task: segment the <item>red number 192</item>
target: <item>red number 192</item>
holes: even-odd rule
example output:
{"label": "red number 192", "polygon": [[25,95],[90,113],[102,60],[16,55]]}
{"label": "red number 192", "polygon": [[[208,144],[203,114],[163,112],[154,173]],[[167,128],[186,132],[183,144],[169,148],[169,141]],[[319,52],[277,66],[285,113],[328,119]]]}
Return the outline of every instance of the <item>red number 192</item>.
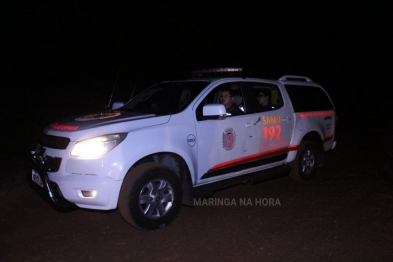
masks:
{"label": "red number 192", "polygon": [[273,126],[263,127],[264,138],[263,138],[265,142],[273,140],[273,139],[278,140],[282,137],[280,137],[281,130],[281,126],[279,125],[275,125],[277,126]]}

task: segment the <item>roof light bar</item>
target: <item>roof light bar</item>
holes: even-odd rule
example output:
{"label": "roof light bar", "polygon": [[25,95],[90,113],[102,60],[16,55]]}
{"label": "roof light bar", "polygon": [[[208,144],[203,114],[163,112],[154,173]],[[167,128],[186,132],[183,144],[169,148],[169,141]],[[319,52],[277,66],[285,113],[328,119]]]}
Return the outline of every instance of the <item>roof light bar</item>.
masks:
{"label": "roof light bar", "polygon": [[313,82],[310,78],[305,76],[289,75],[285,75],[279,78],[280,81],[285,81],[285,80],[289,81],[293,80],[291,81],[300,81]]}
{"label": "roof light bar", "polygon": [[227,67],[229,68],[213,68],[207,69],[195,70],[191,71],[191,74],[194,75],[205,75],[210,74],[227,73],[234,73],[241,74],[243,70],[243,68],[231,68]]}

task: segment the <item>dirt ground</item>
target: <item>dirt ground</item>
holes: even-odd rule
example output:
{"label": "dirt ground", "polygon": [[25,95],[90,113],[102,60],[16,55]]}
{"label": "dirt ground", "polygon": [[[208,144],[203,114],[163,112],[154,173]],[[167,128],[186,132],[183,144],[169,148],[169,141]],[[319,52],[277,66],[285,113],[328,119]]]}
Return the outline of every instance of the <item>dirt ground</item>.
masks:
{"label": "dirt ground", "polygon": [[213,196],[213,204],[203,205],[192,208],[184,206],[176,220],[166,228],[149,232],[136,230],[125,222],[118,211],[96,211],[80,209],[70,213],[62,213],[53,209],[28,187],[25,178],[26,156],[15,149],[2,154],[3,165],[0,178],[0,261],[281,261],[393,261],[393,198],[391,165],[393,162],[390,157],[393,141],[392,124],[368,125],[354,129],[356,120],[343,118],[340,123],[337,137],[338,147],[325,155],[325,165],[314,180],[304,183],[294,182],[288,176],[253,185],[248,184],[240,185],[216,192]]}

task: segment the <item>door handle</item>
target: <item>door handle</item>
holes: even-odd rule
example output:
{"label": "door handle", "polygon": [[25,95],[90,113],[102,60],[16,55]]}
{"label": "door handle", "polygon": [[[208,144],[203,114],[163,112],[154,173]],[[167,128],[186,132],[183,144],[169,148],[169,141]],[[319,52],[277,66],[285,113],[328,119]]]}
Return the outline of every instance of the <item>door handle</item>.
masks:
{"label": "door handle", "polygon": [[288,122],[291,121],[291,118],[289,117],[285,117],[281,120],[284,122]]}
{"label": "door handle", "polygon": [[258,123],[254,122],[248,122],[246,125],[246,127],[252,127],[256,125]]}

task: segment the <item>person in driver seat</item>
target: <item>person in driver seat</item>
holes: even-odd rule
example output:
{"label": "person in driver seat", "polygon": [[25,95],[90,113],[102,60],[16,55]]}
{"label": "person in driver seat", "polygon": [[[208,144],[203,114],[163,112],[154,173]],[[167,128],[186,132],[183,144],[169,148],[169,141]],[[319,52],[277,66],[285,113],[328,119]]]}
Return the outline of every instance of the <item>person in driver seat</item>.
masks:
{"label": "person in driver seat", "polygon": [[234,103],[234,94],[232,90],[228,88],[225,88],[221,90],[221,95],[220,99],[221,103],[225,106],[226,110],[227,113],[231,114],[231,116],[241,115],[245,113],[240,109],[236,103]]}

